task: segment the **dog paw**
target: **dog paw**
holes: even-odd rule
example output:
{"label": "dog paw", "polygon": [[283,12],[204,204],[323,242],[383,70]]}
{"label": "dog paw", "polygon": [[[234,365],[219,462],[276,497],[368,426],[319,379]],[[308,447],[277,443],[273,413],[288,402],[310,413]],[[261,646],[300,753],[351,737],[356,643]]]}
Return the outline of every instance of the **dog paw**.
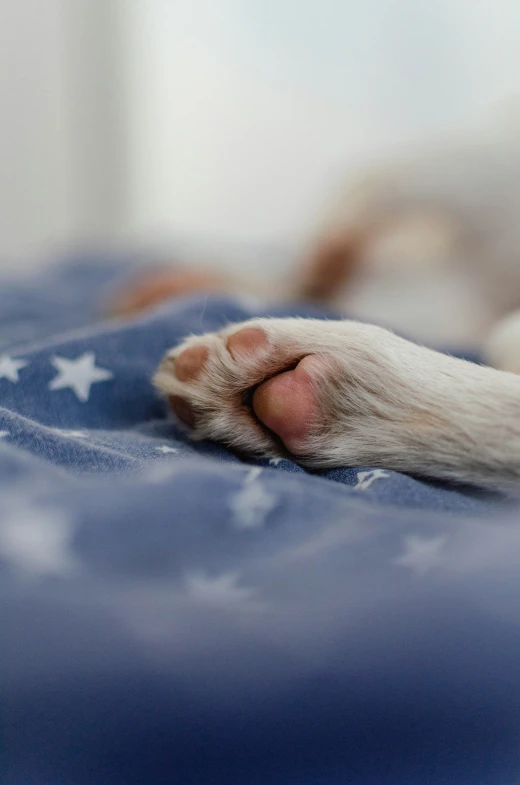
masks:
{"label": "dog paw", "polygon": [[291,456],[296,462],[311,468],[351,465],[366,465],[398,468],[408,460],[402,456],[414,430],[433,428],[437,425],[430,401],[424,400],[423,389],[424,354],[435,357],[436,353],[411,344],[381,328],[349,321],[289,319],[255,319],[240,325],[233,325],[218,333],[192,337],[167,353],[154,379],[156,387],[166,395],[175,414],[188,428],[195,439],[209,438],[250,454]]}

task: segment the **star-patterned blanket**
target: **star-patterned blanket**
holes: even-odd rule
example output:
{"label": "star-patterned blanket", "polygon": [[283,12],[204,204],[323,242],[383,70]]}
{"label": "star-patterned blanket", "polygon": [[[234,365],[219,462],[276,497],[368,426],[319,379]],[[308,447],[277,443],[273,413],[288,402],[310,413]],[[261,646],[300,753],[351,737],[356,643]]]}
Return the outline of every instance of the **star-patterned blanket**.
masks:
{"label": "star-patterned blanket", "polygon": [[[60,267],[25,282],[4,282],[0,290],[0,678],[1,688],[0,781],[5,785],[253,785],[481,785],[520,782],[520,520],[513,504],[480,493],[363,466],[310,474],[284,459],[245,462],[216,444],[186,441],[149,381],[164,351],[183,337],[266,312],[262,305],[215,297],[178,300],[145,317],[122,323],[101,320],[103,298],[126,272],[120,261],[88,259]],[[315,315],[308,309],[279,309],[269,313]]]}

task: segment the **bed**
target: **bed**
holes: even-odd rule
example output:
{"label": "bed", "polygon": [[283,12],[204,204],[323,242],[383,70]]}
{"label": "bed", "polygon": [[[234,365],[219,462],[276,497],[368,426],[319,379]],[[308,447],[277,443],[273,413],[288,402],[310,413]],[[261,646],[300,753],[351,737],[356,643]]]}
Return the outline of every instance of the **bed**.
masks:
{"label": "bed", "polygon": [[331,785],[509,785],[520,780],[520,515],[514,503],[471,488],[460,488],[363,466],[310,474],[287,460],[242,460],[217,444],[187,441],[150,384],[150,377],[165,350],[191,332],[203,332],[256,315],[318,315],[307,308],[266,310],[266,305],[212,296],[179,299],[139,319],[120,323],[99,319],[101,298],[129,272],[126,260],[91,257],[64,264],[25,281],[4,281],[0,291],[0,677],[3,733],[0,778],[3,785]]}

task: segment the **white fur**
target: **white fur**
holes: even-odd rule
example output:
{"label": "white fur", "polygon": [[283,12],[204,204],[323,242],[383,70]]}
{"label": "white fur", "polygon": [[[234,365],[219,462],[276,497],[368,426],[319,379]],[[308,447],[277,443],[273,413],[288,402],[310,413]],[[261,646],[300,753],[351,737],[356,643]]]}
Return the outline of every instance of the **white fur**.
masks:
{"label": "white fur", "polygon": [[[248,453],[283,456],[286,452],[253,415],[246,398],[249,390],[306,355],[317,358],[311,369],[320,419],[298,446],[294,460],[310,468],[367,465],[516,492],[520,482],[520,376],[463,361],[411,343],[382,328],[350,321],[324,321],[308,319],[257,319],[227,328],[220,333],[190,338],[166,355],[155,378],[156,386],[167,395],[182,396],[196,412],[195,438],[211,438]],[[268,339],[267,347],[235,360],[226,348],[227,338],[241,327],[261,327]],[[175,357],[187,347],[206,345],[210,355],[196,380],[184,384],[175,377]]]}

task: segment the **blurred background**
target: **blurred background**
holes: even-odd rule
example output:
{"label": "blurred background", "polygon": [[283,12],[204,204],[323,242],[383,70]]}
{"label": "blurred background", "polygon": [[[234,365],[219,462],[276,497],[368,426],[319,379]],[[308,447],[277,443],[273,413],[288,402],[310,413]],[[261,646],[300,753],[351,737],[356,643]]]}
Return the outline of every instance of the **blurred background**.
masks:
{"label": "blurred background", "polygon": [[[27,270],[65,252],[90,246],[120,248],[172,246],[193,240],[201,244],[294,249],[304,241],[328,194],[347,176],[370,161],[456,133],[469,133],[500,115],[520,91],[520,3],[511,0],[235,0],[0,0],[0,269]],[[238,253],[231,263],[242,264],[246,257]]]}

